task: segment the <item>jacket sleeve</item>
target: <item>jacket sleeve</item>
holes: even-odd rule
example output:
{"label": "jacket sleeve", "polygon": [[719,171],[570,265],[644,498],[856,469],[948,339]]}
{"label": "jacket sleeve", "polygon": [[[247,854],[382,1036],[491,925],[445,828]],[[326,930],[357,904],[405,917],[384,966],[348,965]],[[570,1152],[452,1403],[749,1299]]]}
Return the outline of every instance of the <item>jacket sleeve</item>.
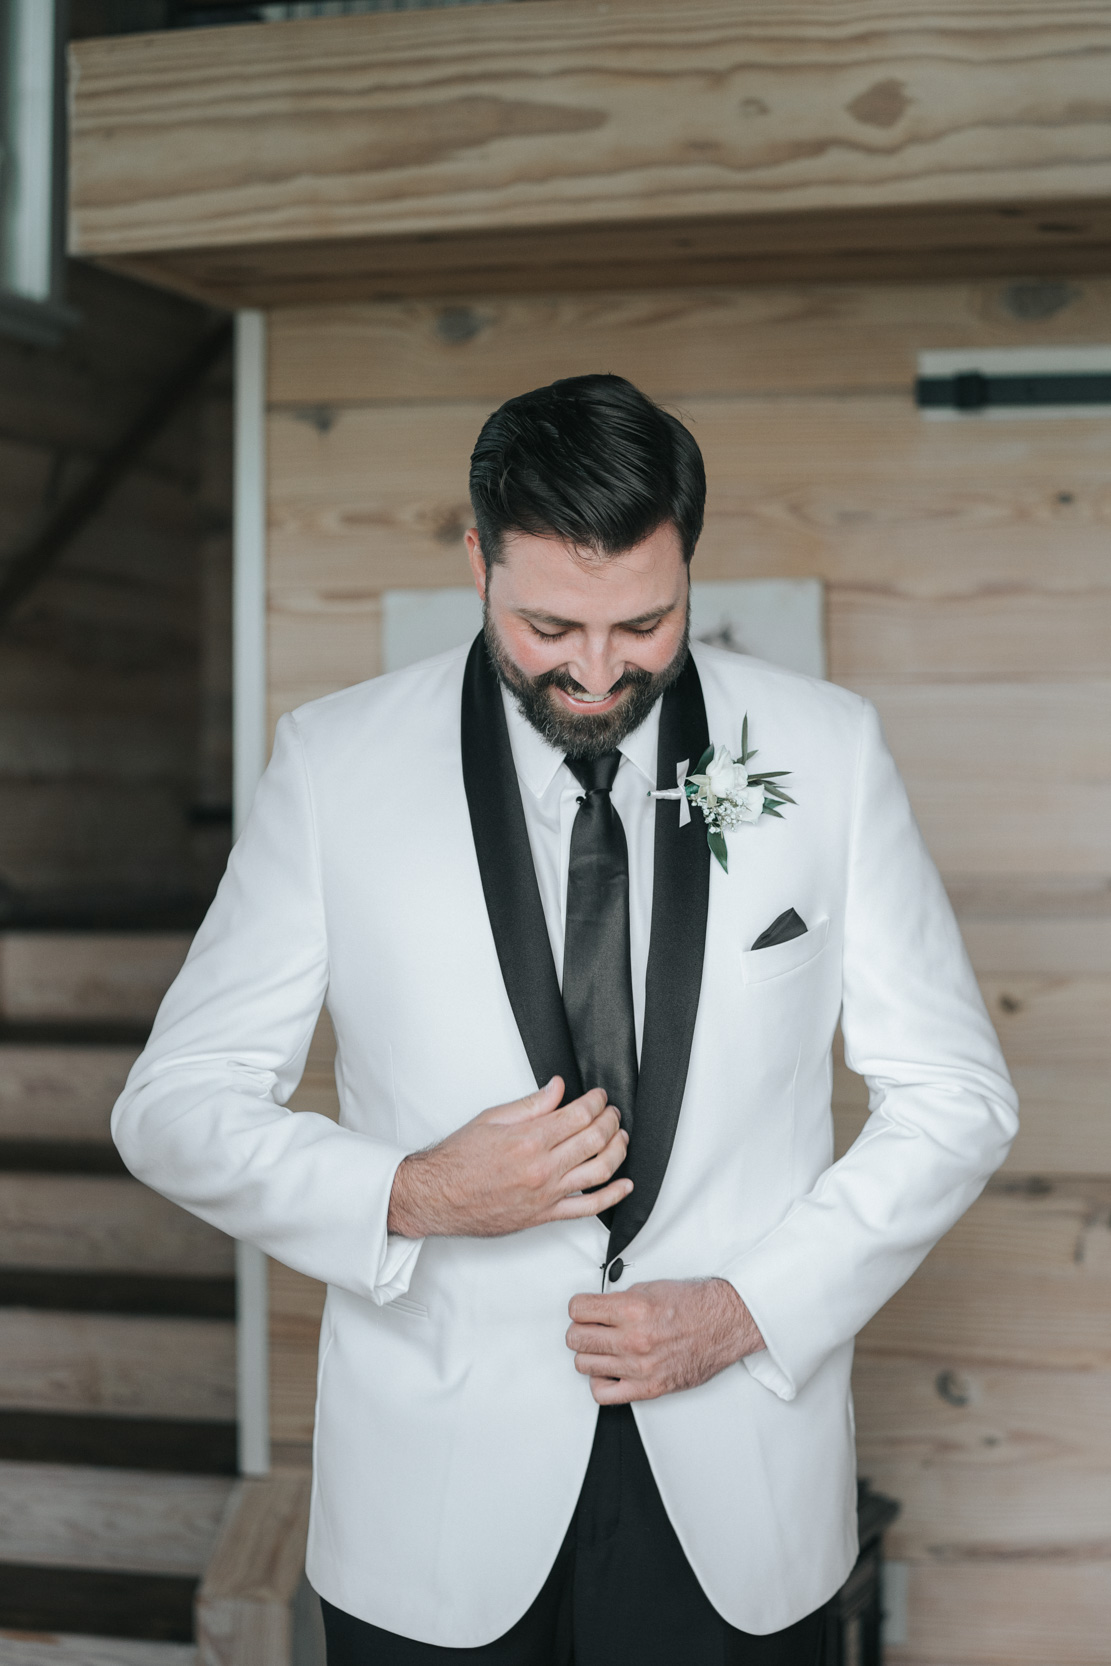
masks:
{"label": "jacket sleeve", "polygon": [[1003,1162],[1017,1130],[1017,1100],[943,886],[922,839],[874,709],[865,703],[854,800],[844,933],[842,1026],[847,1064],[868,1083],[870,1116],[858,1139],[767,1236],[722,1271],[748,1305],[768,1347],[744,1361],[751,1374],[786,1401],[792,1399],[831,1353],[849,1341],[909,1278],[931,1248],[978,1196],[989,1176]]}
{"label": "jacket sleeve", "polygon": [[406,1290],[421,1243],[387,1235],[387,1214],[394,1173],[405,1151],[338,1125],[320,1114],[288,1111],[287,1101],[299,1082],[328,983],[328,950],[308,776],[297,722],[287,714],[278,725],[274,753],[218,891],[178,977],[164,999],[147,1045],[134,1066],[112,1116],[112,1135],[128,1168],[137,1178],[201,1218],[310,1276],[383,1304]]}

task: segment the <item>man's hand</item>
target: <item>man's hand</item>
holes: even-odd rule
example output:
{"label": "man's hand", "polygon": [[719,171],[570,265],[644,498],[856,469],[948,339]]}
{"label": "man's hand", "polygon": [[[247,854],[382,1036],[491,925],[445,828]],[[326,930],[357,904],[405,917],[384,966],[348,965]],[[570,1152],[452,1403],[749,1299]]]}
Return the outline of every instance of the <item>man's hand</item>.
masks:
{"label": "man's hand", "polygon": [[576,1353],[575,1368],[590,1377],[593,1397],[600,1404],[617,1404],[647,1399],[698,1386],[748,1354],[763,1350],[765,1343],[744,1302],[730,1283],[718,1278],[646,1282],[626,1291],[575,1295],[568,1306],[572,1322],[566,1334],[567,1345]]}
{"label": "man's hand", "polygon": [[548,1222],[595,1215],[615,1205],[632,1191],[631,1179],[610,1180],[626,1155],[629,1140],[603,1090],[596,1088],[562,1107],[563,1080],[555,1076],[545,1087],[514,1102],[486,1110],[436,1145],[406,1157],[396,1171],[388,1215],[388,1231],[407,1237],[441,1236],[500,1236]]}

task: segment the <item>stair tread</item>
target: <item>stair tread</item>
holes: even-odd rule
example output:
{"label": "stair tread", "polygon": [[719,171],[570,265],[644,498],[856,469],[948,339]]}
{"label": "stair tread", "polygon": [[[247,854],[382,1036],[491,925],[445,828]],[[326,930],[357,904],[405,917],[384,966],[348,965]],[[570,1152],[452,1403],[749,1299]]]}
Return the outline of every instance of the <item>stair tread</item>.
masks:
{"label": "stair tread", "polygon": [[108,1141],[111,1111],[141,1046],[141,1037],[123,1046],[119,1042],[21,1041],[6,1040],[0,1026],[0,1137],[11,1139],[67,1139]]}
{"label": "stair tread", "polygon": [[19,1409],[231,1421],[235,1417],[236,1397],[235,1325],[231,1319],[45,1310],[0,1307],[0,1407]]}
{"label": "stair tread", "polygon": [[49,1411],[34,1408],[0,1408],[0,1460],[89,1466],[181,1474],[237,1475],[237,1424],[228,1422]]}
{"label": "stair tread", "polygon": [[6,931],[0,940],[0,1011],[8,1020],[150,1021],[182,963],[192,938],[189,932],[118,932]]}
{"label": "stair tread", "polygon": [[0,1563],[135,1573],[199,1577],[209,1558],[234,1481],[223,1477],[151,1473],[130,1470],[0,1461]]}
{"label": "stair tread", "polygon": [[197,1666],[197,1650],[193,1644],[151,1642],[144,1640],[101,1637],[82,1635],[16,1633],[0,1631],[0,1666]]}
{"label": "stair tread", "polygon": [[56,1174],[0,1174],[0,1266],[9,1267],[104,1270],[213,1276],[230,1275],[235,1267],[234,1241],[128,1176]]}

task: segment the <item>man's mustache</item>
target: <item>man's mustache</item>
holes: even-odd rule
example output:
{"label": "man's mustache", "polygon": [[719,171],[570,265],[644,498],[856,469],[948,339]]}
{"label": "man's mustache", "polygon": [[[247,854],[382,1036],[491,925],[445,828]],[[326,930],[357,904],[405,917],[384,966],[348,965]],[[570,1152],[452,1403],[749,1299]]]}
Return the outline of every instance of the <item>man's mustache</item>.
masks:
{"label": "man's mustache", "polygon": [[[573,696],[588,694],[584,687],[563,670],[557,669],[542,673],[528,680],[532,687],[538,691],[553,687]],[[606,693],[607,698],[628,688],[643,687],[651,682],[653,674],[641,668],[628,667]]]}

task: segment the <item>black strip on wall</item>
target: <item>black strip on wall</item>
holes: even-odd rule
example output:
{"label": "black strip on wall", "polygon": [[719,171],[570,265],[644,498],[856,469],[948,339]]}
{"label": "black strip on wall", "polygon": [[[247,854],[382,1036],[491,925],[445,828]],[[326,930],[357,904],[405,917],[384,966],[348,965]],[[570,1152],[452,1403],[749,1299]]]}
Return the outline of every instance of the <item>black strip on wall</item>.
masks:
{"label": "black strip on wall", "polygon": [[1028,408],[1097,405],[1111,405],[1111,373],[1093,372],[993,375],[971,370],[950,376],[917,378],[916,403],[920,409],[951,409],[961,411],[977,411],[992,407]]}

